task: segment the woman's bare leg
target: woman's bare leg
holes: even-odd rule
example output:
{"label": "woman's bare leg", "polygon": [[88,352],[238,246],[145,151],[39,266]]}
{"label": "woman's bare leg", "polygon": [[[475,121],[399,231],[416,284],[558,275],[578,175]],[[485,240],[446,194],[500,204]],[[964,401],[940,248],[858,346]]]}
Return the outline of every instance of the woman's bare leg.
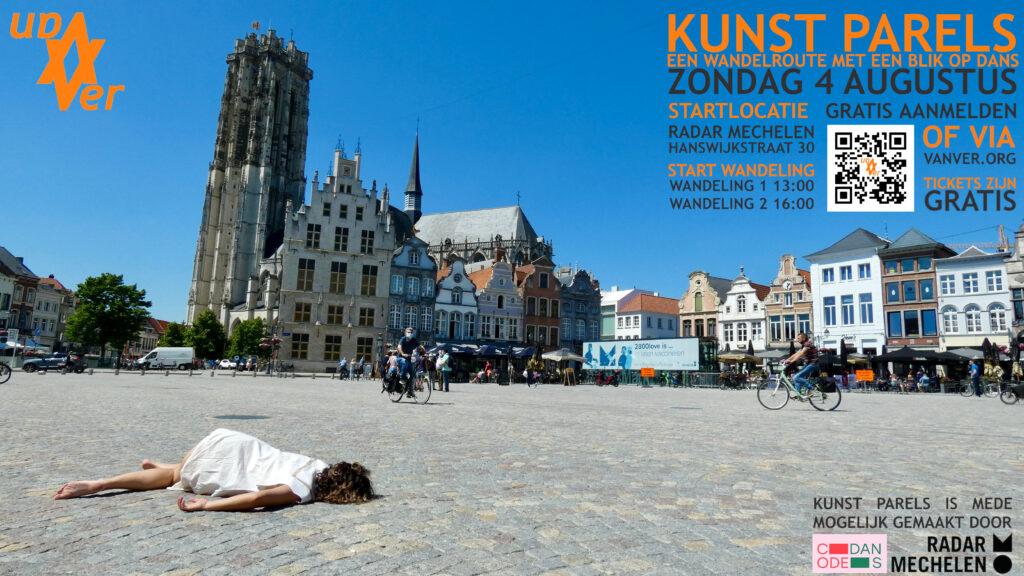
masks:
{"label": "woman's bare leg", "polygon": [[143,460],[141,464],[141,468],[145,470],[156,468],[161,468],[170,469],[179,468],[181,464],[173,464],[160,462],[151,460],[147,458]]}
{"label": "woman's bare leg", "polygon": [[186,454],[181,463],[176,465],[157,462],[147,459],[143,461],[142,466],[143,470],[120,475],[112,478],[90,481],[80,481],[70,482],[61,487],[54,496],[55,499],[67,499],[80,497],[106,490],[115,489],[123,489],[137,491],[152,490],[166,488],[174,484],[180,480],[181,467],[192,453],[193,449]]}

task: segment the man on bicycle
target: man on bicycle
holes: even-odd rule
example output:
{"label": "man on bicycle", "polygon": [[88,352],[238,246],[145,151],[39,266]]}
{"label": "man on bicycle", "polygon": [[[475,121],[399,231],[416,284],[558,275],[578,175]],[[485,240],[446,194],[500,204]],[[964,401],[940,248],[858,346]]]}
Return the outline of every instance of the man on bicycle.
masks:
{"label": "man on bicycle", "polygon": [[400,378],[405,378],[407,383],[407,397],[415,397],[413,389],[413,383],[411,375],[413,353],[419,351],[420,354],[425,354],[425,349],[414,336],[414,328],[408,327],[405,331],[405,336],[400,341],[397,348],[399,359]]}
{"label": "man on bicycle", "polygon": [[818,351],[805,332],[798,333],[797,340],[801,344],[801,349],[785,360],[784,364],[792,364],[802,359],[806,365],[794,375],[793,380],[798,394],[803,400],[808,395],[801,390],[805,387],[809,390],[813,386],[805,379],[818,374],[820,370],[817,364],[818,358]]}

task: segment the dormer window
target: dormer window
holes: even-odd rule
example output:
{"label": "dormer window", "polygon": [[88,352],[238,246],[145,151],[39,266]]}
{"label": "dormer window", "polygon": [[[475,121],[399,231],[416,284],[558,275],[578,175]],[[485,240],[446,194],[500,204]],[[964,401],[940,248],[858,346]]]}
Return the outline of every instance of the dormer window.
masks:
{"label": "dormer window", "polygon": [[420,261],[420,253],[414,250],[410,252],[409,259],[410,265],[419,265]]}

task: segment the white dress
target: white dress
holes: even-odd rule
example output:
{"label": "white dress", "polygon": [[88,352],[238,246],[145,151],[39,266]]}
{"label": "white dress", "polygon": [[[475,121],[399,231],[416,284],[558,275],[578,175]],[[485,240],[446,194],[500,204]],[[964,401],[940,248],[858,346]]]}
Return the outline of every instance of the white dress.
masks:
{"label": "white dress", "polygon": [[190,491],[197,494],[224,497],[257,491],[279,485],[287,485],[300,499],[300,503],[307,503],[313,499],[313,478],[316,473],[328,467],[323,461],[298,454],[281,451],[247,434],[224,429],[217,429],[199,442],[182,466],[180,481],[168,489]]}

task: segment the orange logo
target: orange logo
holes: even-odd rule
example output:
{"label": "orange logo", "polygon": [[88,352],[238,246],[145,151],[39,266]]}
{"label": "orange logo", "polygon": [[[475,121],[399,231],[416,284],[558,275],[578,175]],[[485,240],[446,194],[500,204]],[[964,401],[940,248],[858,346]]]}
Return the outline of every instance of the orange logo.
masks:
{"label": "orange logo", "polygon": [[[112,109],[114,94],[125,89],[125,85],[109,85],[106,90],[97,82],[94,63],[106,39],[89,39],[84,14],[78,11],[73,17],[61,38],[55,39],[62,25],[61,16],[55,13],[40,14],[37,38],[46,40],[49,61],[36,84],[54,84],[59,109],[65,112],[81,88],[79,103],[83,109],[92,111],[99,109],[99,102],[106,93],[105,110]],[[35,13],[27,13],[24,30],[18,32],[20,13],[13,13],[10,31],[12,38],[19,39],[32,38]],[[65,61],[73,43],[78,55],[78,65],[69,80],[65,67]],[[47,29],[52,23],[52,29]]]}

